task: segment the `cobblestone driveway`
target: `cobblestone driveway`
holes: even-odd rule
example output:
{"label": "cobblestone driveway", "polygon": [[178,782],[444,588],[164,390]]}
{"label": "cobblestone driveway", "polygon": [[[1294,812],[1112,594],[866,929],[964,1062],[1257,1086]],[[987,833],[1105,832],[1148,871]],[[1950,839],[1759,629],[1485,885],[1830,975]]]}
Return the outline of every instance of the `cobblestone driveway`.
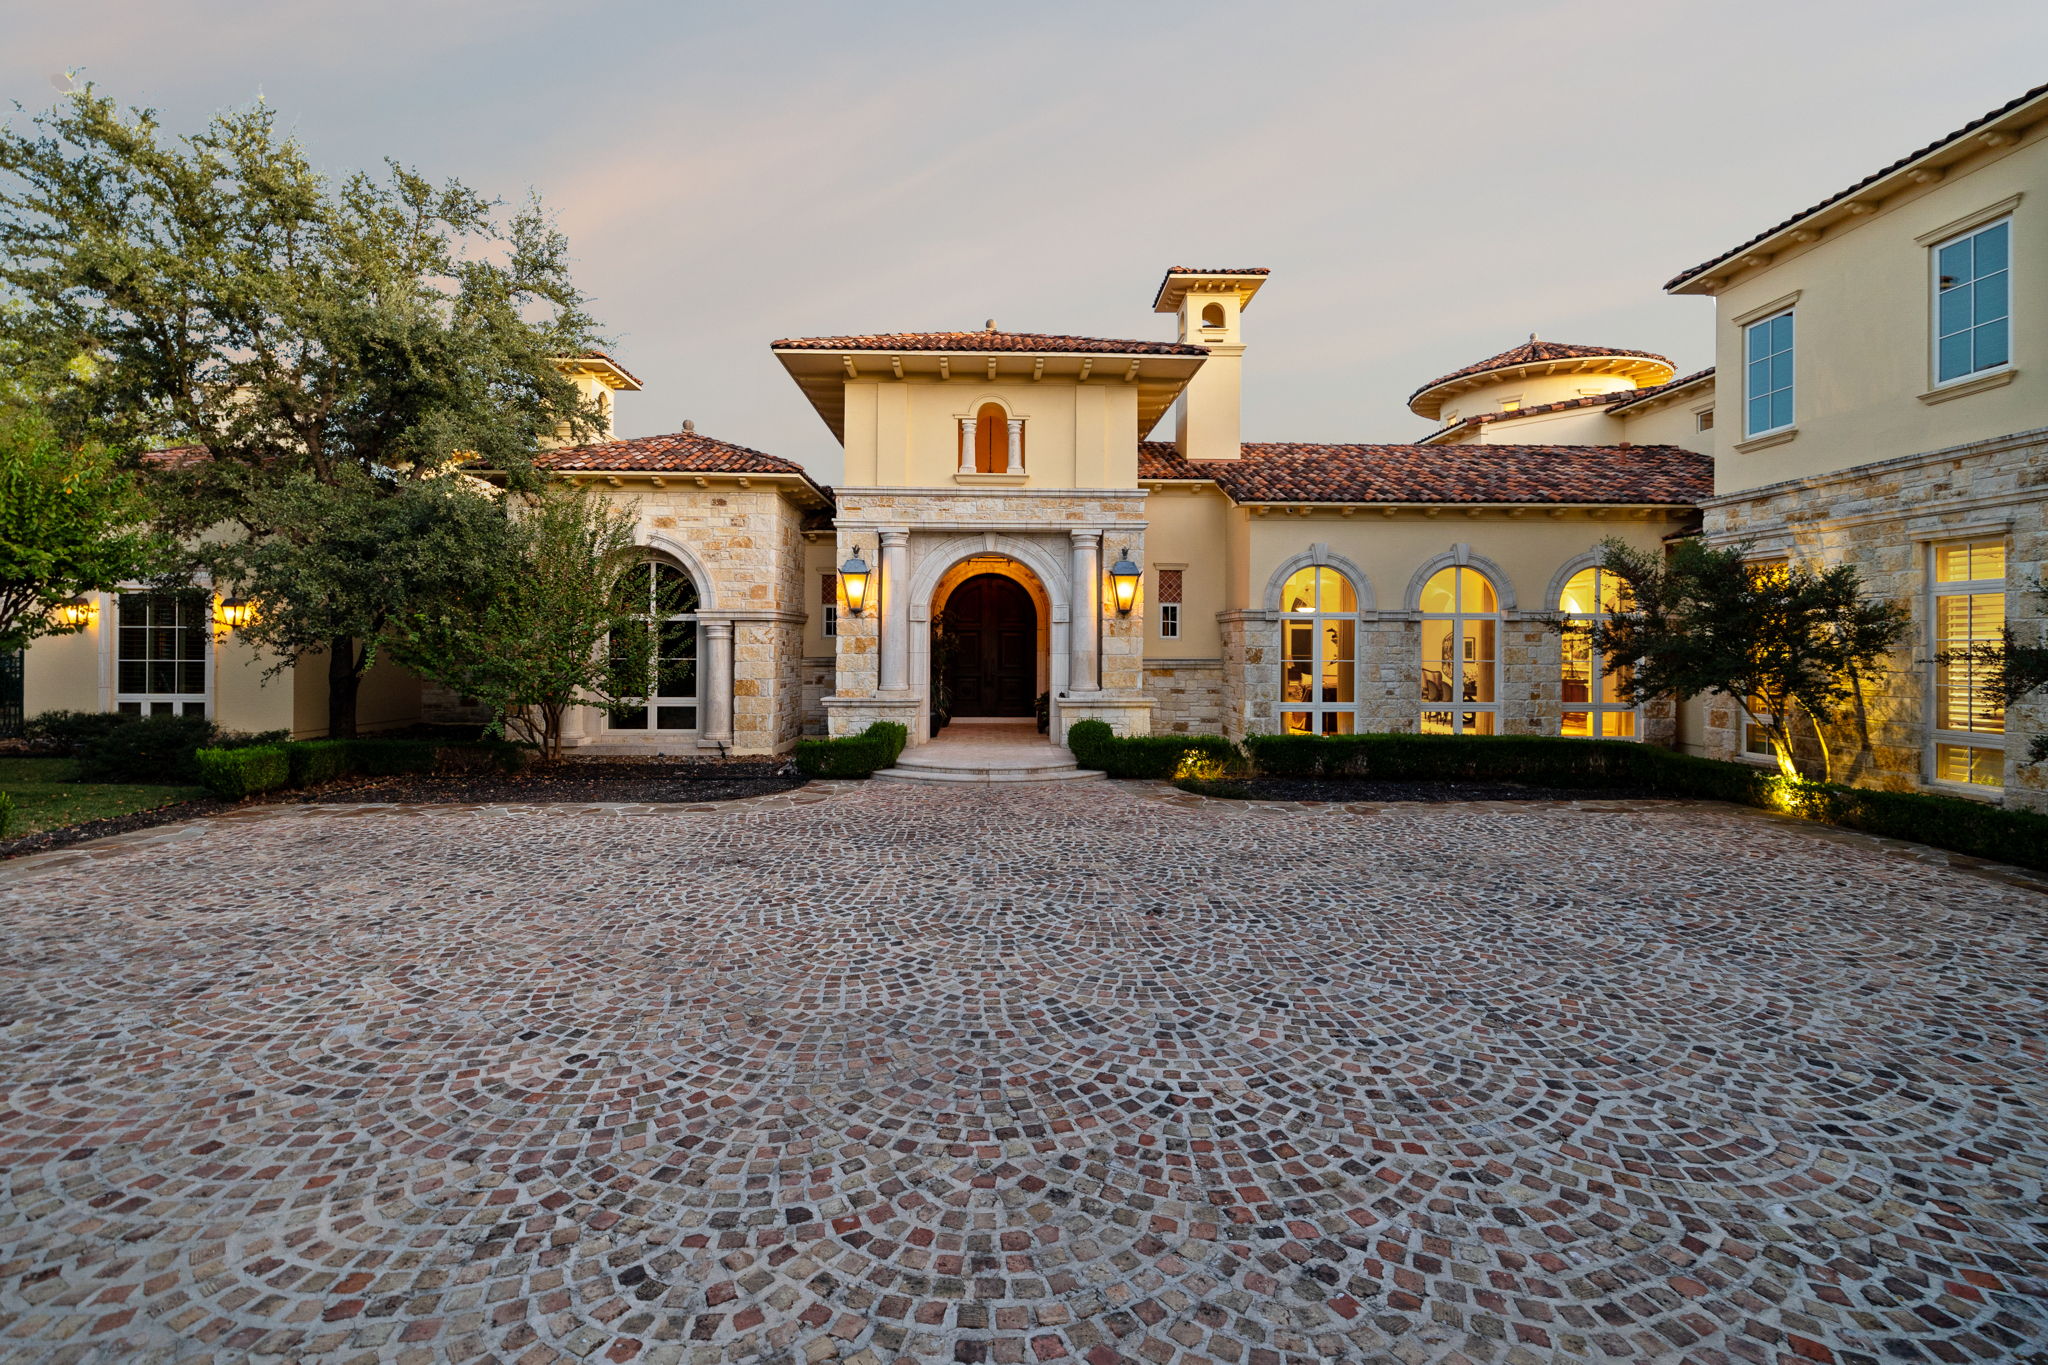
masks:
{"label": "cobblestone driveway", "polygon": [[2031,891],[1729,808],[1691,805],[1242,808],[1124,783],[994,792],[878,784],[694,810],[292,810],[190,825],[178,836],[0,883],[0,1352],[22,1360],[293,1359],[1180,1361],[2017,1361],[2048,1339],[2042,1178],[2048,1153],[2048,901]]}

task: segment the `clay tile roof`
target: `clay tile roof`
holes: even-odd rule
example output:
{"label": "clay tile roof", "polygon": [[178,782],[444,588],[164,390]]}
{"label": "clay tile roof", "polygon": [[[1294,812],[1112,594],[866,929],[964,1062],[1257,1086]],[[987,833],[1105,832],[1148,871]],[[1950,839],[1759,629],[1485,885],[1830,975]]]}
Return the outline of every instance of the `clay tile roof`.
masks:
{"label": "clay tile roof", "polygon": [[969,351],[973,352],[1208,356],[1206,348],[1178,343],[1008,332],[963,331],[955,332],[871,334],[780,339],[771,343],[772,350],[837,350],[879,352]]}
{"label": "clay tile roof", "polygon": [[137,456],[137,462],[146,467],[165,470],[189,468],[206,462],[211,459],[211,452],[204,445],[188,445],[145,451]]}
{"label": "clay tile roof", "polygon": [[693,432],[681,432],[560,448],[537,455],[533,463],[537,469],[553,471],[659,472],[799,475],[824,497],[824,490],[795,462]]}
{"label": "clay tile roof", "polygon": [[1760,242],[1853,195],[1866,187],[1955,142],[2008,113],[2048,93],[2048,84],[2041,84],[1956,130],[1868,175],[1846,188],[1791,216],[1736,246],[1675,276],[1662,287],[1669,291],[1741,254]]}
{"label": "clay tile roof", "polygon": [[1634,389],[1620,389],[1601,394],[1585,395],[1549,403],[1522,407],[1512,411],[1481,412],[1445,425],[1431,437],[1497,422],[1573,409],[1603,407],[1613,411],[1688,386],[1713,374],[1713,366],[1657,385]]}
{"label": "clay tile roof", "polygon": [[1218,268],[1171,266],[1165,272],[1170,275],[1182,274],[1189,275],[1262,276],[1270,275],[1270,268],[1262,267]]}
{"label": "clay tile roof", "polygon": [[1501,353],[1441,376],[1418,387],[1407,399],[1410,404],[1429,390],[1469,376],[1526,365],[1565,360],[1622,357],[1654,360],[1669,366],[1668,358],[1651,352],[1609,347],[1588,346],[1533,339]]}
{"label": "clay tile roof", "polygon": [[1208,478],[1238,503],[1254,502],[1690,504],[1712,493],[1712,460],[1706,456],[1670,446],[1411,445],[1293,443],[1244,443],[1242,460],[1192,463],[1179,459],[1170,443],[1144,442],[1140,449],[1140,478]]}
{"label": "clay tile roof", "polygon": [[1620,391],[1612,395],[1607,395],[1616,409],[1652,399],[1670,392],[1685,388],[1715,375],[1715,367],[1709,366],[1684,376],[1675,378],[1664,383],[1628,391]]}

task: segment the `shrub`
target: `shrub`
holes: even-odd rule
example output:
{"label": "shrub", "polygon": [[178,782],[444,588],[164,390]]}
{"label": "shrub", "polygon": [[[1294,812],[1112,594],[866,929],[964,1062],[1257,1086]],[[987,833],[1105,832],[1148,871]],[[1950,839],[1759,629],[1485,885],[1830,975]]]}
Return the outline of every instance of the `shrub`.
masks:
{"label": "shrub", "polygon": [[1118,737],[1104,721],[1084,720],[1069,727],[1068,747],[1083,768],[1099,769],[1111,778],[1168,780],[1177,777],[1189,762],[1200,759],[1226,765],[1237,758],[1237,748],[1221,737],[1205,735],[1157,735]]}
{"label": "shrub", "polygon": [[273,744],[232,748],[208,748],[199,750],[194,759],[201,782],[214,794],[234,801],[286,786],[290,780],[291,762],[285,746]]}
{"label": "shrub", "polygon": [[894,766],[907,744],[908,728],[895,722],[877,721],[872,723],[862,732],[864,736],[882,741],[886,747],[886,761],[880,766],[887,767]]}
{"label": "shrub", "polygon": [[85,782],[119,782],[188,784],[200,780],[195,754],[200,748],[213,746],[218,732],[208,717],[166,715],[127,719],[81,745],[78,750],[78,779]]}
{"label": "shrub", "polygon": [[15,823],[16,810],[13,795],[0,790],[0,838],[6,838]]}
{"label": "shrub", "polygon": [[799,739],[793,757],[797,767],[805,776],[816,779],[854,778],[863,779],[894,761],[888,755],[888,742],[884,739],[863,734],[825,739]]}
{"label": "shrub", "polygon": [[102,736],[119,727],[137,721],[141,717],[114,712],[90,712],[70,710],[53,710],[44,712],[26,721],[23,733],[27,739],[52,741],[75,747]]}
{"label": "shrub", "polygon": [[289,766],[289,782],[292,787],[318,786],[353,773],[351,750],[356,741],[344,740],[314,740],[285,745]]}

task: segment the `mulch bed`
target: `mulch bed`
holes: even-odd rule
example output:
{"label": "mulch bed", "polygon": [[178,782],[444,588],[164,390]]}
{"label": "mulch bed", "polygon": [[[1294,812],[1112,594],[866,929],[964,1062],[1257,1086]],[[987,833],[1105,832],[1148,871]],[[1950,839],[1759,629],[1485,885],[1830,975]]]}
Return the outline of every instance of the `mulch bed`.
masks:
{"label": "mulch bed", "polygon": [[213,814],[231,808],[234,803],[220,799],[205,798],[176,803],[138,812],[43,830],[0,842],[0,861],[31,853],[39,853],[114,835],[128,833],[182,820]]}
{"label": "mulch bed", "polygon": [[479,803],[686,803],[723,801],[776,793],[804,785],[806,780],[784,759],[670,760],[637,758],[574,758],[511,775],[492,771],[350,779],[298,797],[314,803],[464,804]]}
{"label": "mulch bed", "polygon": [[1647,799],[1658,795],[1651,791],[1620,788],[1592,789],[1564,789],[1495,782],[1465,781],[1397,781],[1362,779],[1306,779],[1255,777],[1242,781],[1243,799],[1271,801],[1346,802],[1406,802],[1443,803],[1485,801],[1525,801]]}

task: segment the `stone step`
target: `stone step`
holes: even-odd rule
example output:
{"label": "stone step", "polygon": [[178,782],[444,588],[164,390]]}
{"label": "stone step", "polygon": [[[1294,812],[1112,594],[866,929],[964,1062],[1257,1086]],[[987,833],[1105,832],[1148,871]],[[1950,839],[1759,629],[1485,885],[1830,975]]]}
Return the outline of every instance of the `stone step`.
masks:
{"label": "stone step", "polygon": [[1064,765],[1021,767],[975,767],[923,764],[900,766],[873,773],[875,779],[939,783],[1041,783],[1082,781],[1103,779],[1105,774],[1097,770],[1085,770],[1070,762]]}

